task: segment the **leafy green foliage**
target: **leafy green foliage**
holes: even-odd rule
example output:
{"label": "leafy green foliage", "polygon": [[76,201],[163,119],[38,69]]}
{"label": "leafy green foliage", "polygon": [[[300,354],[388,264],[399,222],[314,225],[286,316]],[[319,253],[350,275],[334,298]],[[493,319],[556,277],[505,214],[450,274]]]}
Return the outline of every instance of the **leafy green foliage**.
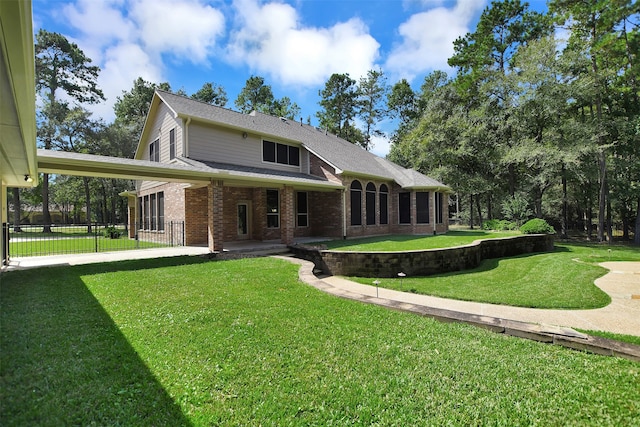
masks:
{"label": "leafy green foliage", "polygon": [[518,194],[504,201],[502,205],[502,212],[507,219],[515,223],[519,226],[528,218],[532,215],[532,211],[529,207],[529,203],[525,197],[519,194]]}
{"label": "leafy green foliage", "polygon": [[543,219],[535,218],[530,220],[525,223],[520,227],[520,231],[524,234],[555,234],[555,229],[550,225]]}
{"label": "leafy green foliage", "polygon": [[501,220],[493,219],[484,221],[482,225],[482,229],[488,231],[495,230],[493,231],[498,231],[517,230],[518,228],[517,224],[513,222],[506,220]]}

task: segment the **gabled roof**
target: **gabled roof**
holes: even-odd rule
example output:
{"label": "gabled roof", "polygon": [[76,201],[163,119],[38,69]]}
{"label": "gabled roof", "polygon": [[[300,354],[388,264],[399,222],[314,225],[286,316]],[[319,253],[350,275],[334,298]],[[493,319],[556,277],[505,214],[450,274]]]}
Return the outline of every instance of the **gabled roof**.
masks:
{"label": "gabled roof", "polygon": [[401,187],[409,189],[429,188],[450,191],[449,187],[414,170],[404,168],[363,149],[358,146],[325,131],[302,123],[257,112],[246,114],[219,107],[167,92],[156,90],[149,115],[153,114],[157,109],[160,101],[165,103],[177,118],[190,118],[194,120],[258,134],[265,138],[273,138],[280,141],[300,144],[312,153],[333,167],[338,174],[375,178],[397,182]]}

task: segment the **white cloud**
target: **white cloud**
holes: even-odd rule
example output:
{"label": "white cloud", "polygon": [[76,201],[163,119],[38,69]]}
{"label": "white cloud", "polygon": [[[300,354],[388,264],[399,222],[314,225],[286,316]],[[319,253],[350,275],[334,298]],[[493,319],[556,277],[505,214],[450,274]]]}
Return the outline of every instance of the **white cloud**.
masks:
{"label": "white cloud", "polygon": [[237,29],[231,36],[228,53],[230,61],[246,63],[260,73],[266,73],[283,84],[296,85],[315,85],[323,83],[333,73],[348,73],[355,78],[364,75],[373,65],[378,55],[379,43],[370,35],[366,26],[361,20],[354,18],[327,28],[305,27],[300,23],[297,11],[291,5],[280,3],[269,3],[261,5],[254,0],[239,0],[234,2],[238,15]]}
{"label": "white cloud", "polygon": [[217,39],[224,33],[225,21],[223,14],[218,10],[203,4],[196,0],[139,0],[134,2],[130,14],[137,24],[140,31],[140,38],[146,47],[157,52],[168,52],[180,57],[184,57],[195,63],[204,62],[214,46]]}
{"label": "white cloud", "polygon": [[123,91],[131,88],[134,80],[139,76],[150,82],[162,82],[165,69],[162,54],[169,54],[179,58],[185,58],[195,63],[203,63],[215,47],[217,39],[223,34],[225,22],[221,12],[196,0],[107,0],[103,1],[79,0],[64,7],[63,13],[67,21],[80,32],[73,40],[101,69],[97,83],[108,100],[104,103],[87,107],[95,114],[108,120],[113,118],[113,104]]}
{"label": "white cloud", "polygon": [[438,69],[447,71],[449,67],[446,60],[453,55],[453,44],[454,40],[470,31],[469,25],[476,14],[484,8],[485,0],[459,0],[453,8],[439,7],[413,15],[399,27],[398,31],[403,41],[395,46],[386,61],[386,69],[393,74],[410,80],[419,74]]}

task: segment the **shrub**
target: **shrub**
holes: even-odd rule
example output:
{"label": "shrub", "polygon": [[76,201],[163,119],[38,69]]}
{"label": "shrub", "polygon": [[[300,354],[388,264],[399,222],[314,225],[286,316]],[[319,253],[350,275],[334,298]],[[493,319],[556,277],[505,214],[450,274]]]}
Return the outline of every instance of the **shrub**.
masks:
{"label": "shrub", "polygon": [[523,195],[517,194],[512,198],[508,198],[502,205],[502,211],[505,217],[506,218],[514,222],[519,226],[521,225],[524,220],[532,215],[532,211],[528,206],[528,201]]}
{"label": "shrub", "polygon": [[119,230],[114,226],[108,226],[106,227],[105,227],[102,233],[105,238],[115,239],[119,238],[121,234]]}
{"label": "shrub", "polygon": [[535,218],[528,221],[520,227],[520,231],[524,234],[555,234],[555,229],[550,225],[543,219]]}
{"label": "shrub", "polygon": [[505,220],[499,220],[494,219],[488,220],[483,222],[482,229],[488,231],[492,230],[496,231],[517,230],[518,227],[516,223]]}

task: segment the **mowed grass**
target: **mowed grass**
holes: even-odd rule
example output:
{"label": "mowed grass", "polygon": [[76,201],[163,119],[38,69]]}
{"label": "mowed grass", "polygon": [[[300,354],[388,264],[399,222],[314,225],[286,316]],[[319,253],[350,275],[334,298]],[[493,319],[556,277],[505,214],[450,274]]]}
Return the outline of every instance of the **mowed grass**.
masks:
{"label": "mowed grass", "polygon": [[102,236],[88,236],[88,237],[41,239],[21,241],[9,240],[11,257],[42,256],[64,254],[102,252],[118,250],[124,250],[143,249],[169,246],[164,244],[142,241],[138,241],[124,237],[116,239],[107,238]]}
{"label": "mowed grass", "polygon": [[0,418],[3,426],[96,425],[228,425],[400,425],[637,425],[640,418],[640,364],[623,359],[600,356],[496,334],[463,324],[450,324],[330,296],[298,281],[297,267],[286,261],[268,258],[207,262],[199,258],[176,258],[9,272],[0,276],[1,329],[0,378]]}
{"label": "mowed grass", "polygon": [[[595,280],[608,272],[596,263],[607,261],[640,261],[640,249],[628,246],[619,246],[568,244],[557,244],[554,252],[524,255],[508,258],[483,260],[478,268],[463,271],[422,277],[410,277],[387,279],[378,279],[380,287],[454,299],[524,307],[562,309],[588,309],[604,307],[611,302],[611,298],[594,284]],[[352,277],[349,279],[365,284],[371,284],[376,279]]]}
{"label": "mowed grass", "polygon": [[482,239],[513,236],[522,234],[518,231],[501,231],[497,232],[465,230],[452,230],[444,234],[436,235],[419,236],[413,235],[393,235],[377,236],[344,240],[337,240],[322,242],[329,250],[352,251],[366,252],[371,251],[405,251],[443,248],[466,245],[471,243],[476,240]]}

